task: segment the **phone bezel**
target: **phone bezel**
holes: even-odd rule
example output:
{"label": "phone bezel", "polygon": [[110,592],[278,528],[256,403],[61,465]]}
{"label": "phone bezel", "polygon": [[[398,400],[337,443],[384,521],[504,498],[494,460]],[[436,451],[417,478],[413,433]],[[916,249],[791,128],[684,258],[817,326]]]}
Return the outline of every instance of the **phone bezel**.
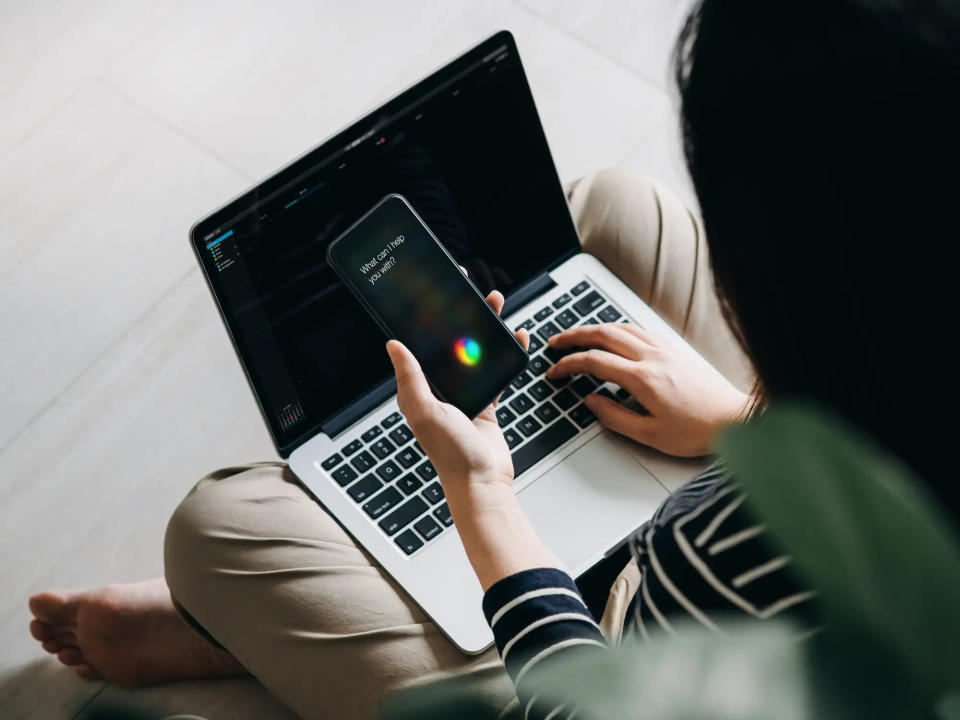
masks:
{"label": "phone bezel", "polygon": [[[462,275],[464,283],[473,293],[488,312],[495,318],[518,351],[517,357],[520,368],[517,373],[510,378],[506,384],[474,412],[467,412],[460,408],[470,419],[474,419],[496,400],[505,389],[527,368],[529,360],[528,354],[514,334],[493,309],[470,278],[463,272],[461,267],[404,196],[397,193],[390,193],[385,196],[329,244],[326,253],[329,264],[353,295],[361,304],[389,339],[397,337],[395,333],[359,291],[349,275],[345,272],[335,256],[335,251],[342,241],[369,217],[379,210],[384,204],[392,200],[399,200],[412,215],[455,269]],[[450,404],[454,404],[450,399],[445,397],[433,381],[427,376],[428,381],[433,391],[441,400]]]}

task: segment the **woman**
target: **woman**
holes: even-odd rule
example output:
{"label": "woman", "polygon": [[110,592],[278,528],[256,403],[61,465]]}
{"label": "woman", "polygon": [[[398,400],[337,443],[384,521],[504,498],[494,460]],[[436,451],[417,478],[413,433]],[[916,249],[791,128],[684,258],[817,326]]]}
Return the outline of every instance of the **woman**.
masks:
{"label": "woman", "polygon": [[[690,16],[678,46],[677,63],[687,158],[702,210],[717,300],[707,268],[707,248],[698,222],[663,188],[622,173],[601,173],[574,186],[570,199],[587,251],[594,252],[720,367],[731,373],[738,365],[721,312],[757,372],[751,399],[708,367],[689,363],[639,327],[611,326],[570,330],[551,340],[557,347],[591,346],[556,363],[551,378],[584,371],[621,384],[651,412],[634,414],[596,395],[587,401],[604,425],[635,440],[681,456],[708,453],[721,429],[771,398],[793,395],[811,399],[851,420],[914,468],[950,504],[948,424],[935,422],[954,363],[940,341],[952,270],[940,251],[953,240],[959,117],[951,98],[957,87],[955,17],[930,5],[924,17],[895,5],[837,0],[769,3],[758,0],[705,0]],[[32,598],[33,634],[81,674],[134,685],[172,678],[252,673],[301,716],[369,717],[388,692],[455,675],[467,677],[497,712],[510,706],[532,717],[567,717],[577,709],[543,703],[525,689],[526,673],[575,649],[601,652],[624,635],[670,631],[678,614],[713,628],[720,611],[761,619],[805,610],[813,593],[790,576],[789,558],[770,548],[739,493],[716,467],[673,495],[631,542],[636,552],[588,577],[585,603],[572,579],[555,568],[513,495],[511,459],[490,409],[474,422],[433,398],[416,361],[401,344],[389,342],[401,408],[439,473],[458,531],[486,594],[484,605],[498,648],[473,659],[458,653],[409,599],[295,483],[282,465],[271,463],[222,470],[202,480],[173,515],[166,540],[166,581],[185,618],[221,645],[210,645],[176,613],[163,580],[76,593],[45,593]],[[495,292],[488,299],[499,310],[503,299]]]}

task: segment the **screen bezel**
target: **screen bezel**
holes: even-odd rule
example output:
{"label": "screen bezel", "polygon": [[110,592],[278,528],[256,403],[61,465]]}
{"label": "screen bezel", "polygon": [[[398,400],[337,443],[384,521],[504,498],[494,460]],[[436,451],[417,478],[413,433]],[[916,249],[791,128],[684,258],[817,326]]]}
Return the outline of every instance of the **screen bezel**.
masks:
{"label": "screen bezel", "polygon": [[[195,223],[189,231],[190,243],[256,402],[279,455],[284,459],[299,446],[321,432],[335,434],[394,393],[396,384],[390,378],[359,394],[356,403],[342,407],[327,417],[313,421],[296,437],[282,444],[269,414],[265,411],[253,372],[246,362],[203,260],[202,251],[205,236],[249,213],[299,181],[302,177],[313,173],[346,152],[348,146],[374,134],[385,121],[390,121],[404,107],[428,94],[480,60],[500,54],[504,45],[516,57],[519,69],[514,81],[521,83],[529,99],[549,161],[548,176],[552,171],[556,192],[563,198],[572,238],[578,243],[564,250],[558,245],[558,255],[545,265],[540,273],[507,295],[507,304],[528,286],[579,252],[579,239],[552,156],[513,35],[508,30],[501,30],[379,106]],[[358,413],[348,412],[355,407]]]}

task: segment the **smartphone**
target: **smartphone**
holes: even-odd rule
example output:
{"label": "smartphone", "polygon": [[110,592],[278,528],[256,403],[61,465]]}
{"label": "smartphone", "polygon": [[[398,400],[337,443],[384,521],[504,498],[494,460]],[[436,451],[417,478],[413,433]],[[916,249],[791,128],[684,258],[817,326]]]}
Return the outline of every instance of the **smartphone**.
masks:
{"label": "smartphone", "polygon": [[472,419],[481,412],[527,367],[529,355],[405,198],[391,193],[331,243],[327,251],[328,262],[388,336],[402,342],[415,355],[439,399],[454,405]]}

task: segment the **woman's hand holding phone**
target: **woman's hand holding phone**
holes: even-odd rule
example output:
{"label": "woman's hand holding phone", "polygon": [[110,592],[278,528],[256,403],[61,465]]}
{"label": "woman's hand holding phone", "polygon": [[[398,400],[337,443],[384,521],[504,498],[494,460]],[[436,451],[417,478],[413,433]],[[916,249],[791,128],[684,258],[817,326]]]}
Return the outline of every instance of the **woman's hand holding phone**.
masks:
{"label": "woman's hand holding phone", "polygon": [[[435,467],[443,487],[450,510],[472,564],[485,590],[498,580],[525,569],[554,566],[552,556],[542,544],[520,508],[513,490],[513,460],[496,418],[494,402],[472,421],[457,408],[436,398],[417,360],[405,346],[396,340],[387,342],[387,351],[395,369],[399,406],[414,434]],[[505,301],[501,293],[494,291],[486,299],[498,315]],[[521,329],[515,335],[525,350],[529,344],[529,335]]]}

